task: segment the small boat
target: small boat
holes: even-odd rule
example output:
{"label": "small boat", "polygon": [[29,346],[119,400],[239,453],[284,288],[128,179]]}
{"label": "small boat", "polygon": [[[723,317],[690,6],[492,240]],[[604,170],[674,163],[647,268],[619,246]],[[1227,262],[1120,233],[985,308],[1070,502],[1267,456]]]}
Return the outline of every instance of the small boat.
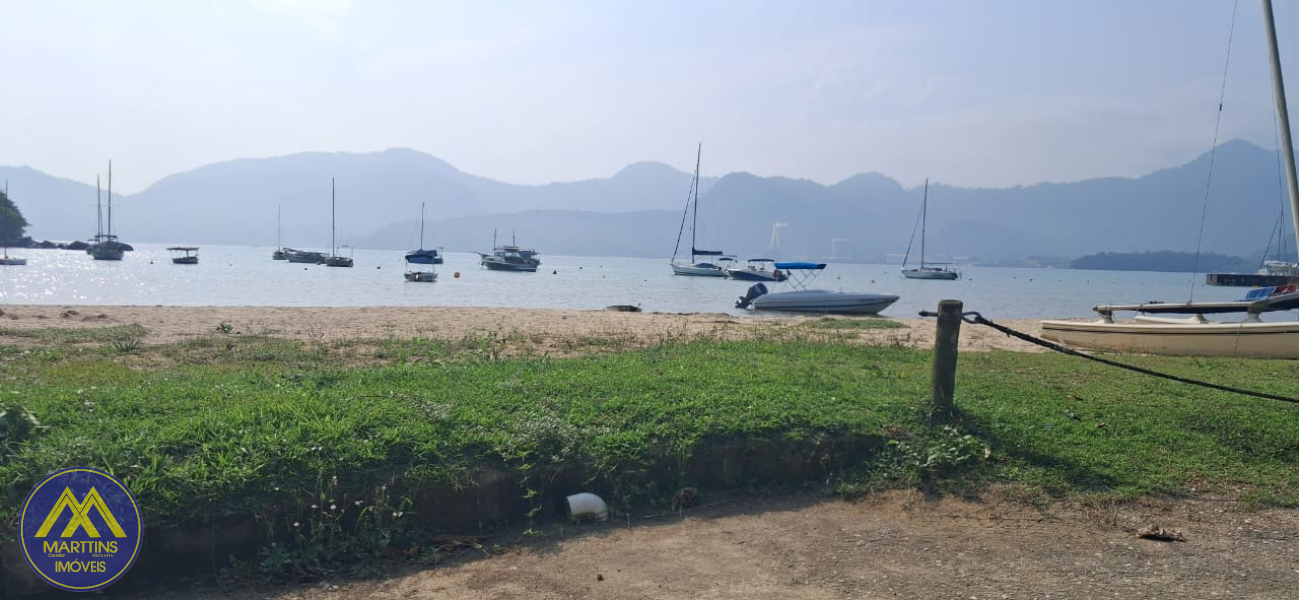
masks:
{"label": "small boat", "polygon": [[[22,266],[27,264],[27,258],[9,257],[8,252],[7,238],[4,243],[3,255],[0,259],[0,266]],[[3,218],[6,211],[0,210],[0,236],[4,235]],[[4,190],[4,199],[9,200],[7,181]]]}
{"label": "small boat", "polygon": [[318,264],[324,263],[327,257],[324,253],[319,252],[298,250],[289,248],[284,248],[287,261],[291,263]]}
{"label": "small boat", "polygon": [[198,253],[198,247],[190,246],[176,246],[167,248],[172,254],[172,262],[175,264],[198,264],[199,260]]}
{"label": "small boat", "polygon": [[[127,246],[119,241],[116,235],[112,235],[112,201],[111,188],[112,174],[110,161],[108,169],[108,187],[107,196],[108,200],[107,225],[106,232],[102,227],[103,223],[101,211],[100,228],[86,252],[91,255],[94,260],[119,261],[123,259]],[[98,200],[98,182],[97,184],[97,202]]]}
{"label": "small boat", "polygon": [[[1299,308],[1299,292],[1294,284],[1253,290],[1244,300],[1233,302],[1153,303],[1134,305],[1102,305],[1092,308],[1100,315],[1100,319],[1088,322],[1045,320],[1041,322],[1043,338],[1079,348],[1120,352],[1186,356],[1292,359],[1299,358],[1299,322],[1262,322],[1261,313]],[[1247,313],[1243,320],[1234,322],[1208,321],[1205,314]],[[1139,314],[1130,321],[1115,321],[1112,314],[1121,311],[1135,312]],[[1189,314],[1188,319],[1147,316],[1154,314]]]}
{"label": "small boat", "polygon": [[409,282],[435,282],[437,279],[437,273],[431,269],[427,271],[409,271],[404,274],[405,280]]}
{"label": "small boat", "polygon": [[[1151,303],[1119,305],[1099,305],[1092,308],[1101,318],[1094,322],[1041,321],[1042,337],[1080,348],[1165,355],[1289,359],[1299,359],[1299,322],[1263,322],[1260,315],[1265,312],[1299,309],[1299,292],[1294,284],[1253,289],[1243,300],[1228,302]],[[1299,175],[1295,163],[1271,1],[1263,0],[1263,14],[1269,52],[1280,149],[1290,200],[1291,217],[1299,222]],[[1234,322],[1210,322],[1204,315],[1244,313],[1244,319]],[[1129,321],[1114,321],[1113,314],[1120,311],[1135,312],[1138,316]],[[1191,315],[1180,319],[1155,316],[1164,314]],[[1299,228],[1293,232],[1299,245]]]}
{"label": "small boat", "polygon": [[[535,250],[531,249],[522,249],[511,240],[513,244],[495,247],[492,254],[479,253],[481,258],[481,265],[490,270],[529,272],[536,272],[541,263]],[[495,231],[494,233],[494,247],[495,245]]]}
{"label": "small boat", "polygon": [[[725,277],[727,265],[720,265],[706,261],[700,261],[698,257],[717,257],[716,261],[733,260],[723,256],[723,251],[713,250],[701,250],[696,247],[697,215],[698,210],[699,172],[702,144],[697,148],[697,157],[696,168],[679,232],[677,243],[670,265],[675,275],[694,276]],[[677,256],[680,250],[680,243],[686,220],[686,215],[691,215],[691,250],[689,262],[678,261]]]}
{"label": "small boat", "polygon": [[750,281],[778,282],[783,281],[789,276],[778,268],[767,269],[768,265],[774,265],[775,260],[764,258],[749,259],[745,267],[735,266],[724,269],[725,276],[732,279]]}
{"label": "small boat", "polygon": [[281,210],[279,206],[277,206],[277,249],[272,254],[272,260],[287,260],[289,249],[283,247],[281,241],[281,234],[282,230],[281,225]]}
{"label": "small boat", "polygon": [[343,267],[350,268],[354,266],[354,262],[352,256],[342,256],[338,254],[338,248],[336,245],[336,218],[335,207],[336,205],[334,179],[331,177],[331,254],[324,259],[323,264],[328,267]]}
{"label": "small boat", "polygon": [[789,274],[788,285],[794,289],[790,291],[769,292],[766,285],[760,282],[750,286],[745,296],[740,297],[734,306],[744,309],[768,311],[847,314],[877,314],[900,299],[897,295],[860,292],[847,292],[818,289],[807,289],[807,285],[827,266],[823,263],[789,262],[778,262],[773,266]]}
{"label": "small boat", "polygon": [[926,263],[924,259],[925,249],[927,211],[927,196],[928,182],[926,178],[919,220],[920,236],[919,263],[918,267],[907,268],[906,264],[910,254],[910,243],[903,264],[902,273],[905,278],[914,279],[941,280],[954,280],[960,277],[959,271],[945,263]]}
{"label": "small boat", "polygon": [[421,203],[420,240],[419,245],[419,249],[410,251],[405,254],[405,258],[406,262],[416,264],[427,264],[432,265],[443,264],[443,259],[437,249],[424,249],[425,207],[424,203]]}

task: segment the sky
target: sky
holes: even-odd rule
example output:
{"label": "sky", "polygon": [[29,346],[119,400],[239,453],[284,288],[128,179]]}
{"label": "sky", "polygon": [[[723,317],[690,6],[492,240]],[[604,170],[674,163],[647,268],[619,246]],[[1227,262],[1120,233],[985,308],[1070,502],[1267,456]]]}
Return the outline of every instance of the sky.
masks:
{"label": "sky", "polygon": [[[913,187],[927,179],[966,187],[999,187],[1142,174],[1187,162],[1211,148],[1230,35],[1231,47],[1219,141],[1240,138],[1274,149],[1276,129],[1260,3],[1256,0],[855,0],[456,1],[418,0],[0,0],[0,165],[25,166],[90,184],[112,158],[116,190],[134,194],[167,175],[226,160],[314,151],[368,152],[403,146],[432,154],[467,172],[513,183],[533,184],[607,177],[633,162],[653,160],[692,172],[696,143],[703,143],[702,174],[716,176],[737,171],[834,183],[858,173],[878,171]],[[1281,0],[1274,5],[1283,62],[1291,81],[1290,107],[1299,108],[1299,2]]]}

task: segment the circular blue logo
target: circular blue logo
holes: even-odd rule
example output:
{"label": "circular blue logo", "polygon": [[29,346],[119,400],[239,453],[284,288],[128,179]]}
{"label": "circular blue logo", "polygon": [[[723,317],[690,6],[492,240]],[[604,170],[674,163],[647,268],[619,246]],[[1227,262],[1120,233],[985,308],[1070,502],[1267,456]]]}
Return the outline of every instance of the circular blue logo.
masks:
{"label": "circular blue logo", "polygon": [[28,562],[38,575],[52,585],[70,591],[92,591],[108,586],[129,570],[140,548],[142,529],[139,508],[129,490],[114,477],[96,469],[77,467],[55,472],[37,484],[26,500],[21,516],[20,529],[24,552]]}

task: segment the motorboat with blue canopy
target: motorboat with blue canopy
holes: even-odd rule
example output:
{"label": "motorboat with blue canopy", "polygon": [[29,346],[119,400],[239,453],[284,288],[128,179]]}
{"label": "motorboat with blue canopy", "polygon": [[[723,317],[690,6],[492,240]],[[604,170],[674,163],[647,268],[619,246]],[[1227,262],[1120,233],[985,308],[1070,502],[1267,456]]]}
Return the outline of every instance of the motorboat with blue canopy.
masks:
{"label": "motorboat with blue canopy", "polygon": [[834,314],[877,314],[898,300],[898,295],[861,292],[848,292],[820,289],[808,289],[808,285],[828,266],[824,263],[800,262],[775,262],[773,267],[788,274],[787,285],[793,289],[770,293],[765,283],[755,283],[736,303],[735,307],[752,310]]}

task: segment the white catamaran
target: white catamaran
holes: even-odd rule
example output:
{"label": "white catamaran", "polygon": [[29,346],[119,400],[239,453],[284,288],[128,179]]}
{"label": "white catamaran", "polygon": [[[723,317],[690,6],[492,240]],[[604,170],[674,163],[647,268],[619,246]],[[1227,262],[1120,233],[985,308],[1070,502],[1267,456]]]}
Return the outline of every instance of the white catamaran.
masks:
{"label": "white catamaran", "polygon": [[[1293,284],[1253,290],[1244,300],[1233,302],[1152,303],[1121,305],[1101,305],[1093,308],[1102,317],[1094,322],[1042,321],[1042,337],[1082,348],[1167,355],[1217,356],[1299,359],[1299,322],[1265,322],[1259,317],[1263,312],[1299,309],[1299,292]],[[1295,227],[1296,243],[1299,244],[1299,188],[1271,1],[1262,0],[1264,21],[1270,55],[1275,107],[1279,130],[1279,148],[1287,176],[1292,221]],[[1236,322],[1211,322],[1204,315],[1244,312],[1244,319]],[[1139,315],[1130,321],[1114,321],[1113,314],[1120,311],[1134,311]],[[1148,314],[1175,314],[1192,315],[1188,318],[1165,318]]]}

